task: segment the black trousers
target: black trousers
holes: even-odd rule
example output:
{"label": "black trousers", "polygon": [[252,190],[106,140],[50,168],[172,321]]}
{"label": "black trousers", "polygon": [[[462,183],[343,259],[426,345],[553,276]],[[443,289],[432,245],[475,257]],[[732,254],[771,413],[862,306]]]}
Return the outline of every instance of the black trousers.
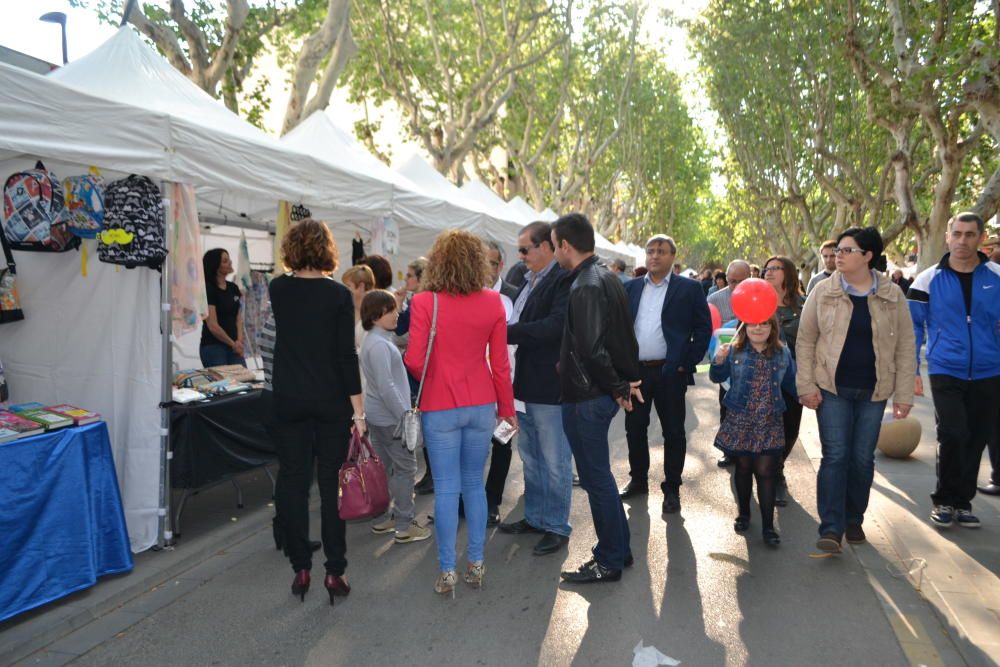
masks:
{"label": "black trousers", "polygon": [[311,569],[312,553],[309,543],[309,517],[308,500],[314,461],[321,502],[321,538],[326,559],[325,568],[329,574],[342,575],[347,567],[345,525],[338,512],[338,473],[347,456],[351,423],[349,406],[346,410],[332,410],[329,401],[293,401],[274,396],[275,418],[274,428],[280,466],[276,486],[275,502],[279,523],[285,539],[285,545],[293,570]]}
{"label": "black trousers", "polygon": [[663,374],[663,367],[640,366],[641,391],[645,402],[633,401],[633,410],[626,414],[625,422],[630,464],[630,475],[634,484],[647,484],[650,463],[648,433],[652,410],[655,406],[664,437],[664,482],[660,485],[663,491],[671,490],[676,491],[682,483],[681,477],[686,457],[686,433],[685,429],[687,374],[674,371]]}
{"label": "black trousers", "polygon": [[488,508],[498,508],[502,503],[503,494],[512,459],[512,447],[510,442],[505,444],[493,438],[489,472],[485,482],[485,489]]}
{"label": "black trousers", "polygon": [[798,401],[797,397],[789,394],[783,391],[782,394],[786,409],[782,416],[783,418],[784,442],[784,450],[779,469],[778,477],[779,481],[784,481],[784,463],[794,446],[799,434],[803,411],[803,407]]}
{"label": "black trousers", "polygon": [[961,509],[971,510],[971,502],[977,491],[977,479],[983,450],[995,429],[1000,409],[1000,376],[979,380],[965,380],[945,375],[929,375],[935,410],[938,443],[937,454],[937,486],[931,497],[935,505],[946,505]]}
{"label": "black trousers", "polygon": [[993,429],[988,444],[989,457],[991,468],[990,482],[995,485],[1000,485],[1000,414],[997,414]]}

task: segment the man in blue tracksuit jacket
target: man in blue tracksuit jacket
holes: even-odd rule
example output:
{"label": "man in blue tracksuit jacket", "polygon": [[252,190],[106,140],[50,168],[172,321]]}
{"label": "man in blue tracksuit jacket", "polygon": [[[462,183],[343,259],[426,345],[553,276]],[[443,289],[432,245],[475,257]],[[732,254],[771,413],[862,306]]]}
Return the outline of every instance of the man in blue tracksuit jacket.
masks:
{"label": "man in blue tracksuit jacket", "polygon": [[927,330],[927,357],[938,439],[936,491],[931,495],[934,506],[930,520],[940,528],[954,524],[977,529],[981,523],[971,511],[971,501],[976,493],[976,482],[983,450],[997,421],[1000,408],[1000,265],[989,261],[978,249],[986,238],[984,221],[975,213],[960,213],[949,221],[947,239],[949,251],[937,265],[919,273],[909,290],[908,297],[916,340],[918,394],[922,390],[919,373],[921,345]]}

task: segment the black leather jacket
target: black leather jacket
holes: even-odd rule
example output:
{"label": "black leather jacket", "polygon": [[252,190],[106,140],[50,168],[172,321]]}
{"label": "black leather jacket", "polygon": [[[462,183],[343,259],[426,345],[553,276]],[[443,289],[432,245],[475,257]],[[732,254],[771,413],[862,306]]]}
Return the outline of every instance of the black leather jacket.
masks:
{"label": "black leather jacket", "polygon": [[562,402],[579,402],[603,396],[627,397],[629,393],[629,382],[639,380],[638,347],[631,321],[628,299],[621,282],[615,275],[599,264],[596,255],[582,261],[572,273],[567,316],[560,351],[560,385]]}

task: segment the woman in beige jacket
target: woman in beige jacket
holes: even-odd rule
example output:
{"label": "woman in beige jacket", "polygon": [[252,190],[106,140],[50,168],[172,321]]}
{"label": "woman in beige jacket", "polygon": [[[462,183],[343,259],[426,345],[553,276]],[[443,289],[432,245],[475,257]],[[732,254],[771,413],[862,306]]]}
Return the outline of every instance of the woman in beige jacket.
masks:
{"label": "woman in beige jacket", "polygon": [[801,404],[816,411],[822,449],[822,459],[817,481],[817,501],[820,518],[818,549],[839,554],[844,533],[849,543],[864,543],[863,522],[874,474],[874,452],[886,403],[892,396],[894,418],[906,418],[913,403],[915,369],[914,338],[908,307],[903,292],[882,273],[886,266],[882,239],[876,227],[848,229],[837,238],[836,271],[811,291],[801,316],[796,347],[798,368],[797,388]]}

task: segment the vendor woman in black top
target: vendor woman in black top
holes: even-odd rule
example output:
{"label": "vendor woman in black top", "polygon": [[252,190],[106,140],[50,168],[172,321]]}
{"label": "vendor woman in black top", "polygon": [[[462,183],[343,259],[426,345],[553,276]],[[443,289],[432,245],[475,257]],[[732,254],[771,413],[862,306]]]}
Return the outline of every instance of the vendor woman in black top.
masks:
{"label": "vendor woman in black top", "polygon": [[244,356],[243,331],[240,325],[241,293],[237,286],[225,278],[234,271],[228,252],[219,248],[206,251],[203,257],[203,262],[208,308],[208,315],[204,321],[200,346],[200,358],[204,368],[217,366],[237,364],[245,366]]}
{"label": "vendor woman in black top", "polygon": [[312,557],[309,541],[309,516],[308,497],[315,458],[321,503],[321,540],[326,560],[324,585],[333,604],[334,596],[346,595],[351,591],[344,574],[347,567],[345,525],[338,512],[338,473],[347,456],[352,426],[364,433],[365,425],[360,373],[354,337],[354,305],[351,290],[329,277],[336,270],[338,253],[332,234],[325,224],[307,218],[290,229],[282,244],[282,262],[291,273],[274,278],[269,289],[276,333],[272,375],[276,446],[280,465],[275,498],[279,524],[285,538],[286,551],[296,574],[290,590],[303,599],[310,586]]}

